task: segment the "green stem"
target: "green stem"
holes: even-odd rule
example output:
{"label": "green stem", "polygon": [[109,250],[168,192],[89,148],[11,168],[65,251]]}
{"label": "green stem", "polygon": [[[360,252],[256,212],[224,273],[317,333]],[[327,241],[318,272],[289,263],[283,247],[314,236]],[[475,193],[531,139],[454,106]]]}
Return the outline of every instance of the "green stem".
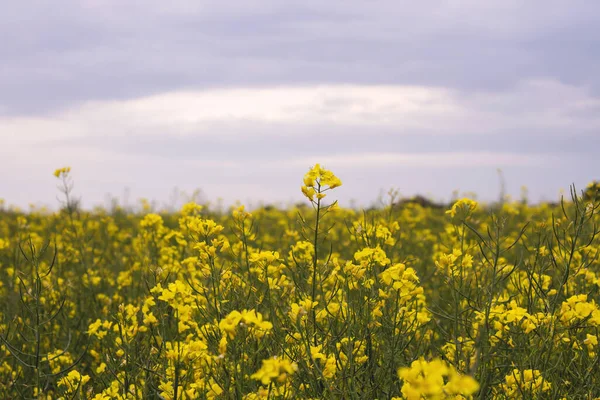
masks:
{"label": "green stem", "polygon": [[[316,294],[317,272],[318,250],[318,236],[320,213],[320,201],[321,199],[317,197],[316,210],[316,218],[313,243],[314,247],[313,264],[312,287],[312,298],[311,296],[312,303],[311,307],[312,311],[312,321],[314,336],[314,345],[317,346],[317,342],[316,315],[316,311],[314,305]],[[320,193],[320,184],[318,184],[317,189],[317,193]]]}

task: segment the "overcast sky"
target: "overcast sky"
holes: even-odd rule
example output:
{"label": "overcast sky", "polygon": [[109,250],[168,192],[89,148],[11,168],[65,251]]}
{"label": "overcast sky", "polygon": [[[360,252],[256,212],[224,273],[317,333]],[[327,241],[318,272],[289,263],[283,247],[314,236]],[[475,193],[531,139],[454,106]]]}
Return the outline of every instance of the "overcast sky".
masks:
{"label": "overcast sky", "polygon": [[498,167],[504,172],[507,192],[518,198],[522,184],[528,187],[531,200],[555,200],[572,182],[581,188],[594,179],[600,179],[600,2],[587,0],[482,0],[429,1],[369,0],[321,1],[303,0],[183,1],[63,0],[55,1],[4,1],[0,13],[0,198],[13,205],[58,204],[54,168],[72,166],[76,193],[87,207],[104,203],[108,193],[132,204],[142,196],[167,205],[176,189],[189,193],[200,188],[204,200],[247,203],[303,201],[299,188],[304,172],[317,161],[334,171],[345,184],[333,194],[344,204],[370,205],[381,192],[394,187],[407,196],[419,193],[437,199],[450,199],[453,191],[476,192],[481,200],[497,199],[499,191]]}

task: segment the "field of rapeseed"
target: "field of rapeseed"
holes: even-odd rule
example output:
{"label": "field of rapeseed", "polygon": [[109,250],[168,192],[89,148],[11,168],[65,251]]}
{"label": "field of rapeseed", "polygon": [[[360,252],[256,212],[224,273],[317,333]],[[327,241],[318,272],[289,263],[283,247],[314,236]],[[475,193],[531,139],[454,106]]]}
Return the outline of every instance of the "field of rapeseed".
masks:
{"label": "field of rapeseed", "polygon": [[0,398],[75,399],[470,399],[591,399],[600,397],[599,348],[600,307],[599,212],[598,184],[555,205],[509,202],[486,206],[464,198],[443,209],[390,199],[388,207],[364,211],[340,208],[335,201],[335,188],[343,183],[331,172],[317,165],[305,175],[299,195],[306,204],[288,209],[262,208],[249,212],[241,206],[225,213],[212,212],[195,203],[185,204],[178,213],[125,212],[121,209],[84,211],[73,201],[68,167],[54,172],[65,196],[63,206],[58,212],[34,211],[25,214],[0,205]]}

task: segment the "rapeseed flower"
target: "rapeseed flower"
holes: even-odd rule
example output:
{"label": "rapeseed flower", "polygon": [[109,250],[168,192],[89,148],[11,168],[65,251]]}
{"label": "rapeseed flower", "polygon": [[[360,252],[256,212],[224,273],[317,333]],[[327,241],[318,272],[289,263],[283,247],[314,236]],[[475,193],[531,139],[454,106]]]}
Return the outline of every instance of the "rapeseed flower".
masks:
{"label": "rapeseed flower", "polygon": [[341,180],[330,171],[320,166],[320,164],[317,164],[309,170],[304,177],[303,182],[304,184],[301,188],[303,194],[311,201],[315,201],[315,197],[320,200],[325,197],[325,192],[329,190],[333,189],[342,185]]}
{"label": "rapeseed flower", "polygon": [[272,382],[276,382],[281,383],[285,382],[288,377],[296,372],[298,368],[296,364],[288,360],[276,357],[271,358],[262,361],[262,367],[255,373],[250,378],[258,380],[264,385],[268,385]]}
{"label": "rapeseed flower", "polygon": [[62,168],[56,169],[53,174],[56,178],[66,178],[72,169],[69,167],[64,167]]}
{"label": "rapeseed flower", "polygon": [[472,377],[460,374],[451,366],[438,358],[428,362],[423,359],[419,359],[412,362],[410,367],[403,367],[398,370],[398,375],[403,382],[401,392],[407,400],[436,399],[440,399],[455,398],[455,396],[462,396],[469,397],[478,391],[479,385]]}
{"label": "rapeseed flower", "polygon": [[451,209],[446,211],[446,214],[450,215],[451,218],[457,217],[463,220],[468,218],[477,207],[478,203],[476,201],[466,198],[464,198],[457,201],[452,205]]}
{"label": "rapeseed flower", "polygon": [[505,376],[505,381],[501,386],[505,394],[511,399],[516,399],[521,398],[525,394],[532,396],[540,396],[542,393],[550,391],[552,384],[543,378],[540,371],[531,369],[521,370],[515,368],[510,373]]}

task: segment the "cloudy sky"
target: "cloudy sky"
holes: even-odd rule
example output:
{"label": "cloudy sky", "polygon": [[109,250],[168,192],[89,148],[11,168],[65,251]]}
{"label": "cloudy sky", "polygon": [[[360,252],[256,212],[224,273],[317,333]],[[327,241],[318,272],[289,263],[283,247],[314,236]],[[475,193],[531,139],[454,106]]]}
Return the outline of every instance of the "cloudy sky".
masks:
{"label": "cloudy sky", "polygon": [[418,193],[447,200],[454,190],[477,193],[480,199],[494,200],[499,194],[498,168],[504,172],[507,192],[518,198],[522,184],[528,187],[531,200],[555,200],[572,182],[581,187],[600,176],[598,156],[600,145],[600,2],[585,0],[477,0],[429,1],[369,0],[324,1],[302,0],[186,1],[58,0],[4,2],[0,19],[0,198],[23,207],[32,202],[57,206],[54,168],[72,166],[76,192],[87,206],[104,203],[108,193],[130,203],[143,196],[169,205],[175,189],[189,193],[200,188],[204,200],[247,203],[303,201],[299,188],[304,172],[317,161],[334,171],[345,183],[335,194],[343,204],[370,205],[381,192],[395,187],[406,196]]}

